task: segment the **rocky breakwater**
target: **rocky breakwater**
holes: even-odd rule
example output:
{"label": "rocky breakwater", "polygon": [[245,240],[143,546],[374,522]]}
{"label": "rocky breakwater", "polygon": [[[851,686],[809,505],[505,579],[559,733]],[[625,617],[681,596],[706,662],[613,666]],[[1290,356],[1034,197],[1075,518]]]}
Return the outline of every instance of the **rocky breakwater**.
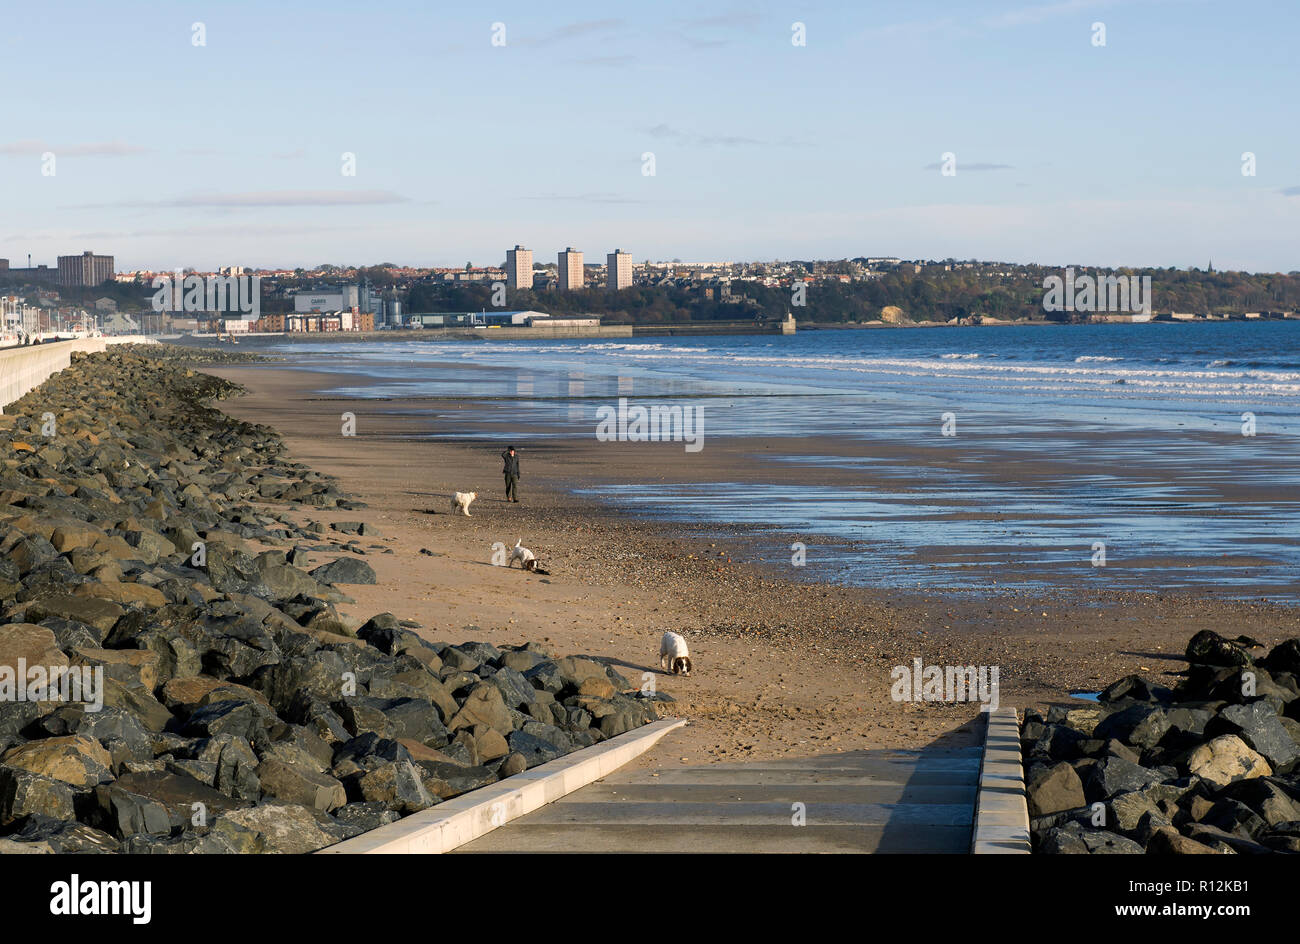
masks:
{"label": "rocky breakwater", "polygon": [[1100,694],[1098,705],[1051,707],[1046,715],[1028,712],[1022,733],[1033,848],[1040,853],[1209,854],[1300,853],[1300,638],[1282,642],[1260,659],[1251,654],[1259,645],[1242,636],[1232,641],[1205,630],[1190,639],[1185,656],[1190,666],[1174,689],[1162,687],[1136,675],[1119,679]]}
{"label": "rocky breakwater", "polygon": [[320,541],[320,524],[295,524],[305,510],[357,508],[330,479],[288,459],[274,431],[233,420],[208,404],[239,389],[187,366],[200,352],[153,347],[86,356],[24,398],[0,422],[0,852],[310,852],[655,720],[654,705],[609,666],[580,656],[556,658],[535,645],[501,649],[485,642],[443,643],[424,640],[415,624],[384,613],[356,626],[335,608],[349,598],[332,581],[374,582],[365,562],[345,557],[308,571],[300,568],[303,541]]}

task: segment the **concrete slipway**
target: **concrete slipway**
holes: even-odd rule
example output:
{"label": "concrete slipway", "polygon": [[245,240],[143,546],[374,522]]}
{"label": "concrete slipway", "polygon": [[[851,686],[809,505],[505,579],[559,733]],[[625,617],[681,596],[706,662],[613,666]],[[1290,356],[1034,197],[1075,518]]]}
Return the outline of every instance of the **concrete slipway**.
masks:
{"label": "concrete slipway", "polygon": [[669,766],[626,772],[616,770],[681,725],[682,721],[661,721],[454,800],[323,851],[381,853],[456,851],[462,853],[588,852],[697,853],[1020,853],[1030,851],[1015,710],[1006,708],[992,714],[983,748],[858,751],[802,759],[685,767]]}

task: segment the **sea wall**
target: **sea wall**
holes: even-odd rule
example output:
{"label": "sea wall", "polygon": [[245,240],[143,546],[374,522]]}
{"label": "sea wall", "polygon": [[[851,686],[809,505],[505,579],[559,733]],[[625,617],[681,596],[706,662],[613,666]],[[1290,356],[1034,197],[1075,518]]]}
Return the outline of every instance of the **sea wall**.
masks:
{"label": "sea wall", "polygon": [[152,343],[146,338],[134,336],[89,338],[51,342],[37,345],[0,350],[0,414],[8,406],[58,372],[68,367],[73,352],[97,352],[105,350],[108,345],[119,343]]}

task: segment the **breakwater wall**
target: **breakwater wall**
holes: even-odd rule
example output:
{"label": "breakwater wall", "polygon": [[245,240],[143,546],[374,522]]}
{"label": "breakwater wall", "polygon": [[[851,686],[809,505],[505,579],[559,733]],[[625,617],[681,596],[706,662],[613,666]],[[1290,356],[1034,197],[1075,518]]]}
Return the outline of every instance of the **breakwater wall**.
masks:
{"label": "breakwater wall", "polygon": [[0,414],[8,406],[58,372],[70,366],[72,352],[101,352],[109,345],[120,343],[152,343],[149,339],[139,336],[91,338],[48,342],[43,344],[0,350]]}

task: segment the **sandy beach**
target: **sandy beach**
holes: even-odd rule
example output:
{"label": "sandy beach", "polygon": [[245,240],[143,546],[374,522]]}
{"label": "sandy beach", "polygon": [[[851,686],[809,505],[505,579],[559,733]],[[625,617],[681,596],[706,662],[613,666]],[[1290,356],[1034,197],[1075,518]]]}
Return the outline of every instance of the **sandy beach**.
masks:
{"label": "sandy beach", "polygon": [[[507,442],[462,438],[455,425],[456,400],[408,402],[342,398],[320,392],[348,384],[348,377],[266,365],[201,369],[244,385],[248,395],[219,404],[230,415],[277,428],[296,459],[332,476],[367,509],[307,515],[323,523],[362,520],[379,528],[382,538],[359,540],[379,584],[348,588],[357,601],[343,609],[358,621],[385,610],[420,622],[428,639],[514,643],[541,640],[558,654],[585,653],[608,660],[638,685],[648,678],[676,701],[665,710],[692,723],[636,763],[645,767],[822,754],[855,749],[970,744],[979,736],[977,703],[897,702],[890,697],[891,669],[920,658],[925,665],[998,666],[1001,703],[1027,707],[1053,703],[1135,672],[1171,685],[1187,639],[1199,629],[1249,633],[1268,646],[1300,631],[1300,612],[1283,605],[1218,601],[1201,594],[1102,592],[1086,587],[1036,595],[999,591],[956,596],[908,591],[901,587],[847,587],[814,583],[750,539],[753,528],[684,526],[620,512],[574,492],[603,483],[682,479],[731,483],[748,474],[747,456],[773,445],[759,438],[713,440],[697,462],[683,464],[681,444],[601,444],[593,438],[536,438],[522,422],[507,437],[521,448],[521,504],[504,502],[499,453]],[[669,628],[688,637],[697,672],[690,679],[661,674],[658,666],[658,639]],[[492,544],[522,538],[552,572],[546,577],[491,565]],[[452,491],[478,491],[471,518],[451,514]],[[343,412],[356,414],[356,436],[341,436]]]}

